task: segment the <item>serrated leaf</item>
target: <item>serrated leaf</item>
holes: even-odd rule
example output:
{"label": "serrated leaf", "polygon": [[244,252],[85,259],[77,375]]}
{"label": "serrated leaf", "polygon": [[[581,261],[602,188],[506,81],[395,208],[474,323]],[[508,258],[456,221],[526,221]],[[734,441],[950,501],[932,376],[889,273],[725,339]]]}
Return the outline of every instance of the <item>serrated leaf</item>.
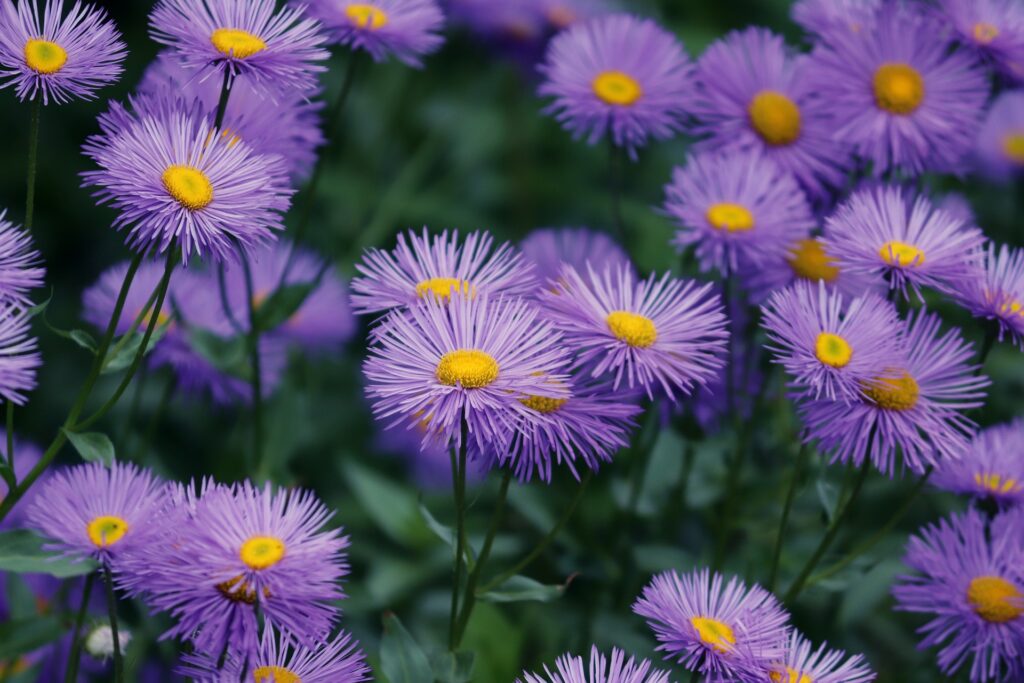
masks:
{"label": "serrated leaf", "polygon": [[47,616],[28,619],[15,620],[0,624],[0,661],[15,659],[42,646],[58,639],[65,634],[65,629],[56,616]]}
{"label": "serrated leaf", "polygon": [[512,577],[497,587],[478,596],[480,600],[498,603],[504,603],[528,601],[548,602],[558,599],[563,595],[571,580],[562,585],[546,585],[525,576],[518,575]]}
{"label": "serrated leaf", "polygon": [[240,336],[225,338],[209,331],[193,327],[188,330],[189,341],[193,349],[213,366],[229,375],[247,381],[251,380],[251,365],[248,361],[246,339]]}
{"label": "serrated leaf", "polygon": [[19,573],[36,573],[49,574],[60,579],[87,574],[96,569],[98,564],[90,559],[74,561],[43,548],[43,539],[26,530],[0,532],[0,571]]}
{"label": "serrated leaf", "polygon": [[110,438],[100,432],[78,433],[65,429],[63,431],[82,459],[88,462],[99,462],[108,467],[112,464],[115,454],[114,446]]}
{"label": "serrated leaf", "polygon": [[475,658],[474,653],[469,651],[451,652],[438,650],[433,652],[430,660],[435,680],[441,683],[469,683],[472,678],[473,669]]}
{"label": "serrated leaf", "polygon": [[389,613],[383,618],[384,632],[380,649],[381,669],[390,683],[428,683],[434,679],[428,658],[422,649],[396,616]]}
{"label": "serrated leaf", "polygon": [[313,291],[319,283],[315,281],[311,282],[285,285],[275,291],[255,309],[255,328],[261,332],[273,330],[293,316]]}
{"label": "serrated leaf", "polygon": [[[130,366],[141,346],[145,331],[135,331],[126,343],[115,353],[107,354],[101,373],[105,374],[122,370]],[[168,329],[168,323],[156,327],[151,336],[144,355],[148,354],[162,338]]]}

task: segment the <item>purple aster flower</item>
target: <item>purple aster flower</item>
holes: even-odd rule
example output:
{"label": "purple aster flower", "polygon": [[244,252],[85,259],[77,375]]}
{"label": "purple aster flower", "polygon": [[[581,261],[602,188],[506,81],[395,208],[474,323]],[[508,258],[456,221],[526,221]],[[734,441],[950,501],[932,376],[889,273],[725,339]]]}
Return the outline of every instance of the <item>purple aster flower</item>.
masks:
{"label": "purple aster flower", "polygon": [[844,30],[856,32],[872,25],[877,11],[882,4],[882,0],[798,0],[792,6],[790,11],[792,19],[808,32],[816,34],[825,34],[833,30]]}
{"label": "purple aster flower", "polygon": [[765,676],[773,664],[783,659],[789,616],[771,593],[756,585],[748,587],[735,576],[726,583],[720,574],[704,569],[681,575],[673,571],[654,576],[633,606],[633,611],[646,619],[660,644],[657,649],[666,653],[666,658],[674,658],[687,669],[715,677]]}
{"label": "purple aster flower", "polygon": [[945,212],[964,223],[972,226],[978,224],[977,218],[967,197],[960,193],[956,192],[949,192],[937,198],[935,202],[936,208]]}
{"label": "purple aster flower", "polygon": [[1024,503],[1024,458],[1020,457],[1024,450],[1024,418],[1019,418],[1011,422],[997,425],[981,430],[974,438],[962,458],[941,463],[931,482],[938,488],[980,499],[991,499],[1005,507]]}
{"label": "purple aster flower", "polygon": [[939,669],[950,676],[970,660],[971,683],[1018,680],[1024,648],[1024,546],[1020,543],[1021,528],[1000,523],[998,518],[991,528],[991,540],[986,540],[986,520],[983,513],[973,509],[924,528],[909,541],[904,562],[916,573],[900,577],[893,590],[898,610],[932,615],[932,619],[918,631],[924,636],[920,648],[943,645],[938,655]]}
{"label": "purple aster flower", "polygon": [[115,461],[108,467],[100,463],[88,463],[56,471],[48,477],[26,511],[26,524],[54,541],[52,548],[74,558],[91,557],[118,570],[123,557],[158,540],[162,531],[160,520],[166,510],[167,501],[165,485],[151,473],[132,464]]}
{"label": "purple aster flower", "polygon": [[578,354],[577,366],[588,366],[593,377],[614,372],[614,386],[642,387],[650,397],[658,387],[674,401],[676,390],[687,396],[695,387],[710,382],[722,367],[728,333],[721,298],[711,292],[711,285],[675,279],[668,272],[658,279],[655,274],[640,282],[629,267],[606,268],[602,275],[588,267],[584,278],[573,266],[565,265],[556,292],[544,292],[543,301],[549,320],[565,335],[564,343]]}
{"label": "purple aster flower", "polygon": [[664,210],[678,225],[673,242],[681,252],[694,244],[702,272],[717,269],[727,276],[768,260],[783,258],[792,243],[808,238],[816,223],[806,198],[795,179],[758,151],[736,151],[728,154],[704,153],[691,156],[686,167],[674,169],[672,181],[665,189],[666,195]]}
{"label": "purple aster flower", "polygon": [[472,232],[460,243],[458,231],[445,231],[430,238],[425,227],[419,236],[412,231],[398,235],[396,248],[390,252],[372,248],[365,253],[362,262],[355,264],[360,275],[352,280],[352,302],[356,313],[364,314],[411,306],[418,302],[432,300],[447,301],[454,290],[473,296],[484,294],[495,295],[526,296],[535,294],[537,283],[531,267],[510,244],[505,243],[492,251],[493,239],[487,232]]}
{"label": "purple aster flower", "polygon": [[1017,0],[939,0],[939,18],[952,27],[959,42],[987,62],[993,65],[997,71],[1011,80],[1018,82],[1024,81],[1024,6]]}
{"label": "purple aster flower", "polygon": [[487,45],[506,48],[517,47],[525,50],[532,64],[536,48],[543,44],[544,28],[542,19],[538,14],[532,0],[496,3],[492,0],[448,0],[446,9],[453,23],[463,24]]}
{"label": "purple aster flower", "polygon": [[827,290],[823,282],[815,284],[803,282],[774,294],[763,309],[763,324],[766,329],[769,342],[767,346],[792,379],[791,385],[813,397],[846,402],[860,400],[863,395],[863,385],[885,375],[894,355],[899,353],[902,341],[899,335],[901,324],[895,306],[874,294],[848,299],[838,292]]}
{"label": "purple aster flower", "polygon": [[535,11],[542,17],[549,33],[556,33],[572,26],[589,20],[596,17],[612,13],[615,8],[613,3],[602,0],[531,0]]}
{"label": "purple aster flower", "polygon": [[[126,261],[115,265],[104,271],[96,282],[84,291],[82,296],[83,318],[100,330],[106,329],[116,307],[116,303],[130,264]],[[164,273],[165,264],[158,260],[145,260],[137,269],[125,299],[122,311],[115,328],[115,334],[122,335],[132,329],[136,320],[149,304],[150,310],[155,303],[149,300],[157,289]],[[170,324],[173,313],[170,296],[167,296],[157,318],[158,325]],[[153,314],[151,310],[141,322],[139,329],[144,331]],[[176,330],[167,329],[168,333],[174,334]]]}
{"label": "purple aster flower", "polygon": [[126,48],[117,29],[104,10],[76,2],[65,15],[63,0],[48,0],[41,15],[37,0],[19,0],[17,6],[9,0],[5,0],[0,6],[0,88],[14,86],[19,100],[42,98],[43,104],[63,104],[75,99],[93,99],[97,90],[117,80],[123,71],[122,64],[126,56]]}
{"label": "purple aster flower", "polygon": [[43,286],[45,272],[39,252],[35,249],[31,235],[5,219],[6,209],[0,213],[0,304],[16,304],[23,307],[32,306],[27,294],[30,290]]}
{"label": "purple aster flower", "polygon": [[317,88],[316,74],[327,69],[320,63],[328,58],[330,53],[322,47],[326,39],[315,20],[305,17],[302,8],[285,8],[275,11],[276,0],[160,0],[150,15],[150,29],[153,40],[170,47],[185,68],[198,70],[198,78],[205,79],[216,73],[231,79],[241,77],[258,90],[273,93],[299,92],[308,94]]}
{"label": "purple aster flower", "polygon": [[609,266],[616,268],[623,266],[632,267],[629,257],[622,247],[607,234],[590,230],[586,228],[571,228],[549,229],[536,229],[521,241],[519,247],[526,261],[533,264],[537,278],[543,282],[556,281],[560,275],[563,264],[568,264],[579,270],[584,270],[588,263],[600,272]]}
{"label": "purple aster flower", "polygon": [[824,246],[828,253],[838,259],[844,269],[852,273],[875,278],[883,276],[888,280],[889,286],[909,298],[908,287],[921,298],[921,286],[930,286],[945,292],[953,291],[974,272],[981,257],[984,237],[981,231],[962,222],[944,211],[936,210],[928,199],[922,196],[912,200],[898,186],[879,186],[859,191],[842,204],[828,220]]}
{"label": "purple aster flower", "polygon": [[651,138],[662,140],[672,137],[680,128],[686,102],[691,93],[691,63],[682,46],[673,35],[652,21],[625,14],[611,14],[573,25],[550,41],[544,63],[539,68],[545,79],[539,89],[540,95],[555,98],[546,111],[554,115],[576,137],[585,137],[590,145],[607,136],[615,146],[626,148],[631,156]]}
{"label": "purple aster flower", "polygon": [[994,180],[1005,181],[1024,175],[1024,91],[1007,91],[997,97],[987,115],[978,135],[976,152],[977,164],[981,172]]}
{"label": "purple aster flower", "polygon": [[42,364],[42,359],[37,350],[37,340],[30,335],[30,319],[19,307],[9,304],[0,304],[0,397],[17,405],[24,405],[26,398],[25,393],[36,387],[36,371]]}
{"label": "purple aster flower", "polygon": [[830,30],[812,56],[813,68],[807,77],[808,87],[814,88],[835,114],[835,139],[853,146],[860,157],[872,163],[875,176],[897,169],[915,175],[927,170],[960,171],[965,154],[970,152],[989,90],[988,80],[973,58],[963,50],[951,50],[940,24],[902,3],[889,3],[880,10],[874,23],[866,31]]}
{"label": "purple aster flower", "polygon": [[521,420],[529,420],[538,414],[518,399],[532,395],[552,400],[568,397],[568,377],[562,374],[566,351],[558,346],[559,337],[550,324],[539,321],[537,308],[521,299],[490,298],[482,294],[475,297],[452,293],[449,301],[428,300],[405,311],[392,312],[382,323],[380,332],[364,366],[368,392],[376,418],[407,429],[424,428],[424,442],[461,445],[461,422],[467,425],[471,444],[477,451],[488,453],[490,448],[504,443],[505,436]]}
{"label": "purple aster flower", "polygon": [[775,664],[769,674],[769,679],[774,683],[864,683],[872,682],[876,677],[861,655],[856,654],[847,658],[845,652],[828,648],[826,643],[822,643],[816,650],[808,639],[794,629],[790,633],[786,649],[786,654],[781,664]]}
{"label": "purple aster flower", "polygon": [[823,199],[830,189],[845,182],[850,156],[849,150],[832,138],[835,127],[832,109],[809,82],[809,65],[806,58],[792,54],[781,37],[765,29],[752,27],[742,31],[735,31],[710,46],[698,62],[696,72],[697,89],[694,99],[686,105],[699,122],[694,131],[707,138],[698,147],[707,150],[756,150],[795,177],[814,199]]}
{"label": "purple aster flower", "polygon": [[954,291],[954,297],[976,317],[991,321],[998,326],[998,338],[1001,342],[1005,337],[1024,351],[1024,249],[1012,249],[1004,244],[997,251],[995,245],[990,243],[982,265],[966,279],[958,283],[958,289]]}
{"label": "purple aster flower", "polygon": [[366,50],[378,63],[392,56],[412,67],[422,68],[422,56],[438,51],[444,40],[440,33],[444,24],[444,16],[436,0],[313,0],[306,9],[312,17],[320,21],[336,42],[356,50]]}
{"label": "purple aster flower", "polygon": [[556,668],[554,672],[545,664],[544,675],[523,671],[523,678],[517,678],[515,683],[669,683],[668,673],[652,668],[651,662],[644,659],[638,660],[631,656],[627,659],[626,652],[614,647],[609,658],[602,654],[596,646],[592,646],[588,665],[582,656],[565,653],[556,660]]}
{"label": "purple aster flower", "polygon": [[861,463],[868,456],[881,473],[891,476],[904,467],[918,473],[945,460],[959,458],[966,450],[976,425],[961,412],[981,405],[989,379],[975,374],[977,366],[968,364],[975,350],[954,327],[940,336],[940,317],[918,310],[905,323],[903,348],[894,348],[886,369],[875,379],[862,385],[862,400],[851,403],[837,401],[805,399],[797,406],[806,427],[806,442],[817,441],[822,451],[830,453],[833,461]]}

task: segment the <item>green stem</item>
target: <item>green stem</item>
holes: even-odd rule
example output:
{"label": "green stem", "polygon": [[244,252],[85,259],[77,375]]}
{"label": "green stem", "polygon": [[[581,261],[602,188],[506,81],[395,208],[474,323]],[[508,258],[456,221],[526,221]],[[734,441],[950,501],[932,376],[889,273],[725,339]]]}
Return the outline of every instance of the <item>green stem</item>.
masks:
{"label": "green stem", "polygon": [[109,566],[105,566],[104,571],[109,619],[112,633],[113,649],[114,677],[115,683],[124,683],[124,667],[120,644],[117,614],[117,599],[114,591],[112,575]]}
{"label": "green stem", "polygon": [[625,152],[623,148],[616,145],[609,138],[609,162],[610,204],[612,223],[617,235],[623,246],[628,248],[630,243],[625,222],[623,216],[622,207],[623,182],[625,159]]}
{"label": "green stem", "polygon": [[76,683],[82,647],[81,631],[96,575],[96,572],[91,572],[85,578],[80,606],[76,616],[71,644],[71,650],[68,661],[65,676],[65,683]]}
{"label": "green stem", "polygon": [[255,293],[251,269],[248,259],[243,252],[241,259],[245,283],[248,310],[249,324],[247,335],[247,345],[250,356],[251,370],[251,384],[253,407],[252,415],[253,419],[253,452],[256,465],[255,469],[257,480],[266,480],[268,463],[264,461],[262,412],[263,406],[261,367],[261,361],[259,345],[260,337],[260,332],[257,325]]}
{"label": "green stem", "polygon": [[805,444],[801,444],[793,469],[789,486],[780,520],[773,552],[772,561],[768,583],[768,591],[774,591],[777,579],[784,538],[790,514],[799,484],[802,471],[811,448]]}
{"label": "green stem", "polygon": [[974,375],[980,375],[983,370],[986,361],[997,339],[998,333],[998,327],[996,323],[990,323],[987,328],[980,352],[980,357],[977,368]]}
{"label": "green stem", "polygon": [[15,470],[14,429],[14,405],[12,401],[8,400],[6,404],[6,455],[7,465],[13,474]]}
{"label": "green stem", "polygon": [[34,223],[34,212],[36,181],[38,164],[38,147],[42,102],[42,98],[37,96],[33,100],[30,109],[30,124],[28,140],[29,144],[27,172],[26,178],[27,182],[25,218],[24,226],[26,231],[30,231]]}
{"label": "green stem", "polygon": [[457,460],[455,446],[451,450],[451,460],[452,464],[454,496],[456,509],[456,541],[454,575],[454,581],[452,589],[451,609],[449,629],[449,650],[454,652],[456,648],[456,639],[459,611],[459,602],[458,597],[464,569],[464,556],[466,540],[465,519],[465,497],[468,429],[467,420],[463,415],[461,423]]}
{"label": "green stem", "polygon": [[157,406],[148,424],[141,443],[138,449],[138,460],[142,460],[148,450],[161,418],[169,402],[175,387],[175,383],[173,378],[167,381]]}
{"label": "green stem", "polygon": [[222,262],[218,264],[218,290],[222,311],[237,335],[245,332],[244,328],[235,317],[227,295],[225,264]]}
{"label": "green stem", "polygon": [[233,80],[230,69],[225,69],[224,76],[218,102],[215,118],[214,127],[219,131],[222,127],[231,90],[232,79]]}
{"label": "green stem", "polygon": [[142,308],[137,313],[131,325],[121,336],[108,355],[111,357],[116,357],[141,325],[143,321],[153,307],[159,292],[159,286],[152,292]]}

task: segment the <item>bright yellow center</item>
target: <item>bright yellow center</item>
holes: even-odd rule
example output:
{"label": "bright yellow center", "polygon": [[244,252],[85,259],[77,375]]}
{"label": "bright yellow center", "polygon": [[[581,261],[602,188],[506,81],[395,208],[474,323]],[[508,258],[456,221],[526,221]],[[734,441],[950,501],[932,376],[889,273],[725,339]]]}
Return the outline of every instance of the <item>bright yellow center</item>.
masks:
{"label": "bright yellow center", "polygon": [[717,203],[712,205],[707,209],[706,218],[715,229],[731,232],[750,230],[754,228],[755,222],[752,212],[742,205],[730,203]]}
{"label": "bright yellow center", "polygon": [[349,21],[355,26],[361,29],[377,30],[385,26],[389,21],[388,16],[383,10],[373,5],[362,3],[355,3],[346,7],[345,14]]}
{"label": "bright yellow center", "polygon": [[621,310],[610,312],[606,318],[606,324],[613,335],[618,339],[633,347],[640,348],[647,348],[653,345],[657,338],[657,330],[653,321],[647,317],[631,312]]}
{"label": "bright yellow center", "polygon": [[1003,150],[1008,159],[1018,165],[1024,165],[1024,132],[1011,132],[1004,136],[1002,143]]}
{"label": "bright yellow center", "polygon": [[884,110],[897,115],[908,115],[914,112],[921,104],[925,95],[925,85],[921,74],[908,64],[896,62],[882,64],[876,71],[873,80],[874,95],[877,106]]}
{"label": "bright yellow center", "polygon": [[813,679],[809,675],[800,672],[792,668],[787,666],[784,672],[780,671],[772,671],[769,675],[770,680],[774,683],[813,683]]}
{"label": "bright yellow center", "polygon": [[798,140],[801,130],[801,114],[797,105],[787,96],[777,91],[763,90],[755,96],[748,105],[748,113],[752,127],[767,144],[778,146],[788,145]]}
{"label": "bright yellow center", "polygon": [[803,279],[814,281],[834,282],[839,276],[839,268],[834,265],[835,260],[826,253],[824,247],[817,239],[803,239],[798,242],[795,247],[790,250],[787,261],[796,276]]}
{"label": "bright yellow center", "polygon": [[191,166],[179,165],[171,165],[162,174],[162,183],[169,194],[184,207],[194,211],[202,209],[209,205],[212,201],[214,196],[213,187],[207,176],[200,170]]}
{"label": "bright yellow center", "polygon": [[734,633],[730,626],[721,621],[704,617],[691,617],[689,621],[697,631],[700,639],[715,650],[719,652],[727,652],[736,642]]}
{"label": "bright yellow center", "polygon": [[888,241],[881,246],[878,253],[885,262],[890,265],[898,265],[902,267],[923,265],[925,261],[925,256],[924,252],[912,245],[899,241]]}
{"label": "bright yellow center", "polygon": [[990,473],[978,473],[974,475],[974,480],[977,485],[992,493],[1014,493],[1020,491],[1024,486],[1015,479],[1010,477],[1004,477],[998,474]]}
{"label": "bright yellow center", "polygon": [[1016,300],[1010,300],[1000,305],[1000,312],[1004,315],[1015,315],[1024,317],[1024,304]]}
{"label": "bright yellow center", "polygon": [[599,74],[592,82],[592,88],[597,97],[608,104],[620,106],[630,106],[639,100],[643,93],[641,86],[636,80],[627,74],[619,71],[606,71]]}
{"label": "bright yellow center", "polygon": [[864,394],[880,408],[898,411],[911,410],[916,404],[920,395],[919,385],[909,373],[904,372],[898,377],[878,377],[871,381],[863,384],[861,388]]}
{"label": "bright yellow center", "polygon": [[996,26],[990,23],[984,22],[980,22],[975,24],[972,31],[975,41],[983,45],[987,45],[997,38],[1000,32]]}
{"label": "bright yellow center", "polygon": [[1005,623],[1018,618],[1024,613],[1024,594],[1011,582],[997,576],[980,576],[971,580],[967,592],[967,598],[977,614],[983,619],[992,623]]}
{"label": "bright yellow center", "polygon": [[443,301],[448,301],[453,290],[457,291],[465,295],[471,295],[475,293],[475,289],[468,281],[445,277],[433,278],[419,282],[416,286],[416,293],[420,298],[424,298],[429,294],[433,294],[434,298]]}
{"label": "bright yellow center", "polygon": [[290,670],[286,668],[274,665],[269,666],[260,666],[253,671],[253,675],[254,683],[301,683],[301,677]]}
{"label": "bright yellow center", "polygon": [[531,395],[519,400],[526,407],[543,414],[549,414],[557,411],[567,403],[569,399],[563,398],[555,398]]}
{"label": "bright yellow center", "polygon": [[852,346],[842,337],[831,333],[822,332],[817,336],[815,347],[815,354],[820,363],[836,368],[842,368],[849,364],[853,354]]}
{"label": "bright yellow center", "polygon": [[24,45],[24,56],[27,66],[34,71],[41,74],[52,74],[57,72],[67,63],[67,52],[57,43],[41,39],[29,39]]}
{"label": "bright yellow center", "polygon": [[443,355],[436,368],[435,375],[438,381],[445,385],[452,386],[460,385],[466,389],[476,389],[488,386],[497,379],[499,372],[499,364],[492,356],[483,351],[475,349],[459,349]]}
{"label": "bright yellow center", "polygon": [[93,544],[100,548],[110,547],[120,541],[128,531],[129,525],[125,519],[115,516],[105,515],[93,518],[87,525],[87,533]]}
{"label": "bright yellow center", "polygon": [[267,45],[261,38],[242,29],[224,28],[217,28],[211,35],[210,40],[214,47],[226,56],[242,59],[252,56],[266,49]]}
{"label": "bright yellow center", "polygon": [[268,568],[278,563],[285,555],[285,545],[279,538],[268,536],[253,536],[243,543],[239,552],[240,558],[246,565],[255,570],[260,570]]}

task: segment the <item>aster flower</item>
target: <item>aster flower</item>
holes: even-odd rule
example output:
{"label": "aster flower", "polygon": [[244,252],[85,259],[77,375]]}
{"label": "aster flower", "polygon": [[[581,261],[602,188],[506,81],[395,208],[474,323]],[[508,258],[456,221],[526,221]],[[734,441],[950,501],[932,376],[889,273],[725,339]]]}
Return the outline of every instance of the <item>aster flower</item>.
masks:
{"label": "aster flower", "polygon": [[30,328],[30,319],[19,307],[9,304],[0,304],[0,397],[17,405],[24,405],[26,398],[25,393],[36,387],[36,371],[42,364],[42,359],[37,350],[37,340],[29,334]]}
{"label": "aster flower", "polygon": [[93,99],[97,90],[117,80],[123,71],[122,64],[126,56],[126,48],[117,29],[104,10],[76,2],[65,15],[63,0],[47,0],[41,15],[37,0],[19,0],[16,6],[12,1],[5,0],[0,7],[0,88],[13,86],[20,100],[41,98],[44,104],[54,103],[63,104],[75,99]]}
{"label": "aster flower", "polygon": [[838,259],[844,269],[852,273],[875,278],[885,276],[891,288],[907,296],[909,287],[921,298],[920,287],[929,286],[945,292],[953,291],[974,272],[982,253],[984,237],[980,230],[969,226],[944,211],[936,210],[927,198],[919,197],[911,201],[898,186],[878,186],[859,191],[842,204],[828,220],[824,245],[827,252]]}
{"label": "aster flower", "polygon": [[694,244],[702,272],[718,268],[725,276],[767,260],[783,258],[792,243],[808,238],[816,224],[809,205],[797,182],[777,165],[756,151],[740,151],[726,154],[706,153],[691,156],[686,168],[676,168],[671,183],[665,187],[666,199],[663,209],[678,225],[673,242],[681,252]]}
{"label": "aster flower", "polygon": [[790,633],[786,649],[786,654],[781,663],[773,666],[769,674],[770,680],[791,683],[868,683],[877,677],[859,653],[846,658],[845,652],[828,648],[826,643],[822,643],[816,650],[808,639],[794,629]]}
{"label": "aster flower", "polygon": [[935,199],[935,207],[945,212],[964,223],[970,225],[977,225],[978,221],[968,198],[962,194],[957,192],[949,192]]}
{"label": "aster flower", "polygon": [[978,134],[976,155],[978,168],[983,174],[995,180],[1006,181],[1024,175],[1024,91],[1007,91],[996,98],[992,105]]}
{"label": "aster flower", "polygon": [[216,74],[224,74],[217,81],[241,77],[258,90],[272,94],[298,91],[307,94],[317,88],[316,74],[327,69],[320,63],[329,57],[329,52],[322,47],[326,39],[317,22],[304,16],[302,8],[284,8],[275,12],[276,0],[160,0],[150,15],[150,34],[156,42],[169,46],[184,68],[196,70],[200,80]]}
{"label": "aster flower", "polygon": [[808,32],[816,34],[824,34],[832,30],[846,30],[856,32],[873,23],[875,15],[883,0],[798,0],[791,7],[790,13],[793,20]]}
{"label": "aster flower", "polygon": [[366,50],[378,63],[392,56],[412,67],[422,68],[422,56],[436,51],[444,41],[440,33],[444,23],[444,16],[436,0],[314,0],[308,6],[308,14],[321,22],[334,41],[357,50]]}
{"label": "aster flower", "polygon": [[1012,422],[996,425],[980,431],[971,442],[968,450],[961,459],[941,463],[932,480],[933,485],[941,489],[971,496],[977,499],[990,499],[1005,507],[1024,503],[1024,458],[1020,457],[1024,449],[1024,418],[1018,418]]}
{"label": "aster flower", "polygon": [[991,540],[986,540],[986,521],[983,513],[973,509],[924,528],[909,541],[904,562],[916,573],[900,577],[892,590],[899,610],[927,614],[933,618],[918,631],[924,636],[920,648],[943,646],[938,655],[939,669],[950,676],[970,660],[970,676],[972,683],[1019,680],[1011,674],[1020,672],[1024,632],[1024,550],[1019,539],[1021,529],[997,522],[992,525]]}
{"label": "aster flower", "polygon": [[627,661],[625,652],[617,648],[613,648],[610,659],[602,654],[596,646],[592,646],[588,665],[582,657],[568,653],[562,655],[556,661],[556,668],[554,672],[545,665],[544,676],[524,671],[522,678],[517,678],[515,683],[669,683],[668,673],[653,668],[648,660],[637,660],[631,655]]}
{"label": "aster flower", "polygon": [[542,300],[549,320],[565,335],[564,343],[578,354],[577,366],[588,366],[593,377],[613,372],[615,390],[624,383],[631,388],[642,387],[650,397],[656,388],[662,390],[674,401],[676,390],[685,395],[691,393],[695,386],[708,383],[724,365],[723,357],[728,333],[720,297],[711,293],[711,285],[675,279],[668,272],[658,279],[655,274],[640,282],[628,267],[608,268],[600,275],[589,267],[583,277],[573,266],[565,265],[556,291],[545,292]]}
{"label": "aster flower", "polygon": [[96,197],[120,211],[114,226],[129,229],[128,244],[140,252],[156,245],[164,251],[174,239],[179,239],[186,263],[193,254],[218,260],[237,255],[236,243],[247,249],[271,239],[274,231],[283,229],[282,214],[288,208],[290,194],[286,173],[278,158],[257,154],[246,143],[219,135],[204,115],[171,107],[155,107],[133,101],[137,111],[131,113],[117,103],[99,119],[102,133],[90,137],[82,149],[101,169],[82,173],[86,185],[98,188]]}
{"label": "aster flower", "polygon": [[823,238],[819,236],[801,239],[789,245],[783,257],[764,261],[755,268],[740,269],[739,275],[752,302],[757,303],[764,301],[772,293],[795,283],[822,283],[831,291],[837,291],[848,297],[854,297],[873,292],[885,293],[885,280],[879,275],[852,272],[826,250]]}
{"label": "aster flower", "polygon": [[612,13],[614,7],[613,3],[602,0],[531,0],[534,9],[542,18],[545,23],[549,33],[556,33],[572,26],[589,20],[596,17]]}
{"label": "aster flower", "polygon": [[938,23],[913,8],[897,3],[885,4],[868,31],[830,30],[812,57],[814,66],[806,79],[832,110],[836,123],[834,139],[852,146],[859,156],[873,165],[873,172],[879,176],[897,168],[914,176],[928,170],[961,171],[963,158],[970,150],[988,94],[988,80],[971,55],[962,50],[951,50]]}
{"label": "aster flower", "polygon": [[361,274],[352,280],[352,302],[356,313],[364,314],[411,306],[423,301],[434,300],[446,301],[454,290],[475,296],[480,294],[522,296],[535,294],[536,282],[531,268],[510,244],[505,243],[492,251],[493,239],[487,232],[472,232],[460,243],[458,231],[445,231],[430,238],[425,227],[419,236],[410,230],[407,234],[399,234],[396,248],[390,252],[370,248],[355,269]]}
{"label": "aster flower", "polygon": [[518,399],[527,395],[559,400],[568,396],[566,375],[561,374],[566,352],[558,346],[559,337],[550,324],[539,321],[537,309],[520,299],[490,298],[486,295],[466,296],[453,292],[447,302],[431,298],[405,312],[395,311],[382,322],[380,333],[363,368],[375,417],[409,429],[425,426],[424,442],[461,445],[461,426],[464,419],[472,447],[486,453],[489,446],[502,441],[519,419],[529,420],[535,413]]}
{"label": "aster flower", "polygon": [[[115,309],[118,297],[130,265],[126,260],[105,270],[96,282],[84,291],[82,296],[83,318],[100,330],[106,330]],[[166,264],[157,260],[146,260],[141,263],[134,276],[125,299],[122,311],[115,328],[115,334],[122,335],[132,329],[136,320],[149,304],[150,310],[155,303],[149,300],[162,280]],[[170,323],[173,313],[170,297],[166,297],[163,306],[157,314],[157,325],[166,325]],[[151,309],[139,326],[144,331],[153,314]]]}
{"label": "aster flower", "polygon": [[537,278],[543,282],[556,281],[560,275],[563,264],[568,264],[579,270],[585,269],[588,263],[600,272],[607,267],[632,266],[629,257],[622,247],[607,234],[590,230],[586,228],[567,228],[549,229],[545,228],[532,231],[520,242],[519,247],[526,261],[533,264]]}
{"label": "aster flower", "polygon": [[675,37],[652,21],[625,14],[611,14],[573,25],[550,41],[544,63],[539,68],[545,79],[539,89],[540,95],[555,98],[546,111],[554,115],[568,131],[592,144],[607,136],[615,146],[626,148],[631,156],[651,138],[662,140],[672,137],[680,128],[685,102],[692,92],[690,60]]}
{"label": "aster flower", "polygon": [[697,63],[695,96],[687,106],[697,120],[695,132],[707,138],[698,149],[721,151],[747,150],[758,151],[797,179],[813,198],[824,199],[831,188],[841,185],[845,180],[850,157],[849,149],[832,139],[835,128],[832,109],[809,82],[809,65],[806,58],[792,54],[781,37],[765,29],[753,27],[740,31],[734,31],[711,45]]}
{"label": "aster flower", "polygon": [[1024,82],[1024,7],[1016,0],[939,0],[939,15],[954,31],[959,42],[991,64],[1003,75],[1012,81]]}
{"label": "aster flower", "polygon": [[940,335],[940,317],[920,310],[910,315],[903,330],[904,348],[894,348],[885,370],[875,379],[861,385],[862,399],[853,403],[807,399],[797,405],[806,428],[806,442],[817,441],[821,450],[830,453],[833,461],[861,463],[868,456],[880,472],[890,476],[904,467],[918,473],[945,460],[959,458],[966,450],[976,425],[961,412],[981,405],[989,379],[974,374],[978,367],[968,363],[974,352],[973,346],[962,339],[959,330],[951,329]]}
{"label": "aster flower", "polygon": [[718,678],[765,675],[774,663],[783,660],[788,616],[775,597],[758,585],[747,587],[735,576],[726,583],[721,575],[704,569],[681,575],[673,571],[654,576],[633,606],[633,611],[646,619],[659,642],[658,650],[665,652],[667,658],[675,659],[687,669]]}
{"label": "aster flower", "polygon": [[6,209],[0,212],[0,304],[16,304],[23,307],[32,306],[27,294],[31,290],[43,285],[45,272],[39,252],[35,249],[31,235],[5,219]]}
{"label": "aster flower", "polygon": [[990,243],[985,254],[984,263],[964,281],[959,283],[954,297],[975,317],[991,321],[998,326],[998,338],[1001,342],[1005,337],[1024,351],[1024,249],[1010,249],[1005,243],[997,251],[995,245]]}

